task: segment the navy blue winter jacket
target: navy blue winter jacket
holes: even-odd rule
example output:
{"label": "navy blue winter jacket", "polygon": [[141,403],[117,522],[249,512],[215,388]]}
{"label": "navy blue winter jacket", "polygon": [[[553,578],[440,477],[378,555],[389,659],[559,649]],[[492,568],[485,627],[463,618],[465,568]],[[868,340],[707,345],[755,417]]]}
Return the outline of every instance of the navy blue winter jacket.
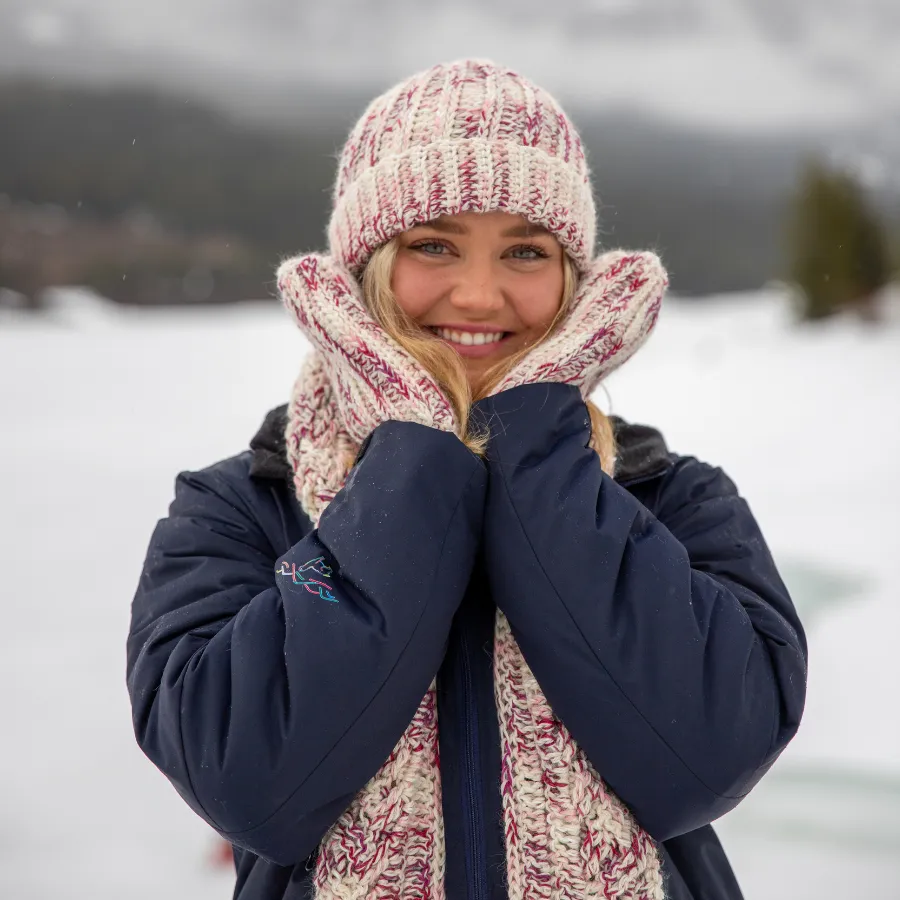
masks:
{"label": "navy blue winter jacket", "polygon": [[550,703],[596,768],[659,845],[671,900],[734,900],[741,895],[710,822],[735,807],[765,773],[798,728],[805,695],[806,647],[801,625],[750,509],[721,469],[669,453],[657,432],[617,421],[620,460],[616,480],[605,474],[589,445],[590,419],[576,387],[533,383],[480,402],[475,411],[491,430],[488,460],[479,460],[453,435],[412,423],[384,422],[368,438],[345,485],[314,530],[295,499],[283,447],[284,406],[272,411],[247,451],[197,472],[180,472],[169,513],[154,529],[132,610],[126,673],[137,741],[194,810],[234,846],[239,900],[309,898],[317,847],[324,833],[390,754],[436,673],[449,900],[505,899],[498,726],[493,697],[491,656],[495,607],[507,614],[518,643]]}

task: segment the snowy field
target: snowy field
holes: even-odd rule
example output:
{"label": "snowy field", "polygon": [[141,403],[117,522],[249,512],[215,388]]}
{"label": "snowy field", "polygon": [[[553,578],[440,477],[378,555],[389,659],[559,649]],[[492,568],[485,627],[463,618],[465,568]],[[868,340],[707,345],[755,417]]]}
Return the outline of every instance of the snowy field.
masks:
{"label": "snowy field", "polygon": [[[124,679],[124,645],[130,605],[151,530],[170,502],[175,472],[203,466],[244,449],[268,409],[285,401],[306,345],[278,305],[175,312],[120,310],[69,291],[58,296],[56,312],[39,318],[0,312],[0,490],[3,629],[0,633],[0,701],[5,735],[0,756],[0,898],[14,900],[88,897],[94,900],[223,900],[231,895],[231,873],[212,864],[213,837],[139,751],[133,738]],[[661,427],[673,448],[724,466],[750,501],[800,608],[810,640],[810,694],[801,732],[757,790],[717,826],[749,900],[900,899],[900,512],[900,317],[879,331],[849,320],[796,330],[777,291],[691,303],[670,299],[654,338],[596,399],[609,411]]]}

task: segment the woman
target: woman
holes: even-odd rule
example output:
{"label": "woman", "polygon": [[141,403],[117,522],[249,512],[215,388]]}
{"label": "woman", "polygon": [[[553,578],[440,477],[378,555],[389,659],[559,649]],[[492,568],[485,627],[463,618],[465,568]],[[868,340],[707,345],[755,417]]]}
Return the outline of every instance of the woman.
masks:
{"label": "woman", "polygon": [[736,898],[741,894],[709,823],[744,798],[796,732],[804,701],[806,646],[799,621],[750,511],[722,470],[669,452],[657,431],[610,420],[583,399],[638,348],[654,325],[667,278],[655,255],[615,251],[593,259],[595,208],[581,141],[556,101],[515,72],[469,59],[420,73],[373,101],[347,140],[340,161],[329,233],[330,253],[288,260],[278,270],[281,298],[313,345],[288,404],[272,411],[245,453],[177,478],[174,502],[154,532],[134,604],[128,648],[128,682],[139,744],[194,809],[233,845],[240,900],[287,898]]}

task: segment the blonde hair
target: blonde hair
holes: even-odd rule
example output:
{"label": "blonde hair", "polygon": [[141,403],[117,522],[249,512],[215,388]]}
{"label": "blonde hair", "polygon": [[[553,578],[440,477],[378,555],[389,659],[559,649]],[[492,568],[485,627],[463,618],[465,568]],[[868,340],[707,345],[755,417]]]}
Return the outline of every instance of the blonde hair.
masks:
{"label": "blonde hair", "polygon": [[[471,426],[470,411],[474,402],[489,395],[498,384],[534,346],[526,347],[490,368],[473,391],[459,355],[436,336],[422,329],[398,304],[391,288],[392,274],[400,244],[396,237],[375,250],[363,273],[362,281],[364,300],[370,312],[390,336],[395,340],[432,375],[450,402],[459,424],[459,437],[475,454],[484,455],[488,436]],[[593,402],[587,401],[591,424],[591,446],[600,457],[602,469],[613,475],[616,455],[616,446],[613,428],[609,419]],[[574,299],[578,281],[577,269],[567,254],[563,253],[563,293],[560,308],[539,342],[545,340],[564,319]]]}

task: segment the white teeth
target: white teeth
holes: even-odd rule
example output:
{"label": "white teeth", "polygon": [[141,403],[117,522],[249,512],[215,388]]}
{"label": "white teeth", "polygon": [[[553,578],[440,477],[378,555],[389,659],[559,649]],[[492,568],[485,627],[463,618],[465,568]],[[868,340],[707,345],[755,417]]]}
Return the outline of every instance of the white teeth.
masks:
{"label": "white teeth", "polygon": [[450,329],[436,328],[435,331],[441,338],[450,342],[466,346],[475,345],[483,345],[498,342],[503,339],[504,332],[491,333],[477,332],[461,332]]}

